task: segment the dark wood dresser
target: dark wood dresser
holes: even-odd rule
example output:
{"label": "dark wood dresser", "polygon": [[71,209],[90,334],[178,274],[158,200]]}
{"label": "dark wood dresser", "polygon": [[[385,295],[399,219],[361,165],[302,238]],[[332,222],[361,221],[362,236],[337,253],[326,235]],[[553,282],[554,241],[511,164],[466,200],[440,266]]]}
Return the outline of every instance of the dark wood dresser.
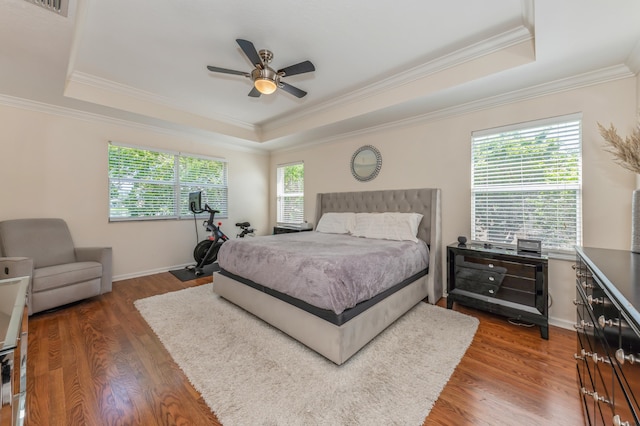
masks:
{"label": "dark wood dresser", "polygon": [[629,251],[582,247],[576,247],[576,298],[574,302],[577,309],[577,352],[574,356],[576,360],[578,386],[585,412],[586,423],[592,425],[640,425],[640,312],[640,255]]}

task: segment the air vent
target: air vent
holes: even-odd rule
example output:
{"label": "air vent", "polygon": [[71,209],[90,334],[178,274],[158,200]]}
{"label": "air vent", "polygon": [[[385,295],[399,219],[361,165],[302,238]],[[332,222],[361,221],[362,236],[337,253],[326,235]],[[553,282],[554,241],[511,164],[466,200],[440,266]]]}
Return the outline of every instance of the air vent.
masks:
{"label": "air vent", "polygon": [[51,11],[55,13],[66,17],[68,12],[68,4],[69,0],[26,0],[27,2],[32,3],[39,6]]}

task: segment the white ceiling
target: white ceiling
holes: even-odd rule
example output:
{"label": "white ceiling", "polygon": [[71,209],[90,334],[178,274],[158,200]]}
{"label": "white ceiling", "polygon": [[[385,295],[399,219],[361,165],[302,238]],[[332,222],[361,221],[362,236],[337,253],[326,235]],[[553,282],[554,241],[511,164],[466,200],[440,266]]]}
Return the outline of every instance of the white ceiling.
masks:
{"label": "white ceiling", "polygon": [[[480,0],[364,0],[308,2],[285,0],[231,2],[219,0],[70,0],[67,18],[21,0],[0,0],[0,102],[15,102],[17,98],[57,107],[62,111],[82,111],[207,137],[214,141],[269,150],[294,146],[401,120],[442,114],[455,108],[471,108],[491,98],[494,103],[507,96],[530,96],[536,93],[633,75],[640,70],[640,0]],[[247,97],[252,81],[241,76],[209,73],[207,65],[249,72],[253,67],[235,41],[238,37],[252,41],[258,50],[265,48],[274,52],[273,68],[277,69],[309,59],[316,66],[316,72],[283,78],[286,82],[310,93],[300,100],[282,90],[256,98]]]}

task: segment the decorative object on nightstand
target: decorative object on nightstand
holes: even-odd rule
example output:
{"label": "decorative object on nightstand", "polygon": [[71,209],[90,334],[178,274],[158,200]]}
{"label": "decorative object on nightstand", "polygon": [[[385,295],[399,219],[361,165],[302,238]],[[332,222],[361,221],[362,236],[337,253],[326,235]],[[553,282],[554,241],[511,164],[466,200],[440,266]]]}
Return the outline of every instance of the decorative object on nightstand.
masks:
{"label": "decorative object on nightstand", "polygon": [[548,258],[542,255],[522,251],[518,252],[515,248],[504,248],[486,243],[471,242],[464,245],[453,243],[447,246],[447,281],[448,287],[447,308],[451,309],[454,302],[505,316],[519,322],[527,322],[540,326],[541,337],[548,340]]}
{"label": "decorative object on nightstand", "polygon": [[465,236],[458,236],[457,240],[458,240],[459,245],[462,246],[466,245],[467,239]]}
{"label": "decorative object on nightstand", "polygon": [[[624,168],[635,173],[637,183],[640,172],[640,122],[629,137],[628,135],[624,140],[618,134],[616,129],[612,123],[608,129],[598,123],[599,130],[601,135],[608,144],[608,152],[614,155],[616,162]],[[640,253],[640,190],[638,187],[633,193],[632,198],[631,251],[635,253]]]}

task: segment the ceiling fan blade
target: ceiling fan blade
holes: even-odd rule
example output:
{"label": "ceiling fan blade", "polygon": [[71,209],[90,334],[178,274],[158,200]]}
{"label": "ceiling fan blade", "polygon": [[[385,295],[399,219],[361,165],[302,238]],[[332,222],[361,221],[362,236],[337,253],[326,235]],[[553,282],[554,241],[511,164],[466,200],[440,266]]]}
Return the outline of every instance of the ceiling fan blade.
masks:
{"label": "ceiling fan blade", "polygon": [[265,68],[262,60],[254,46],[253,43],[247,40],[240,39],[236,39],[236,41],[253,65]]}
{"label": "ceiling fan blade", "polygon": [[259,92],[254,86],[250,92],[249,92],[248,96],[257,98],[261,96],[261,92]]}
{"label": "ceiling fan blade", "polygon": [[303,62],[283,68],[283,69],[278,70],[278,74],[283,73],[283,76],[288,76],[305,73],[315,71],[315,66],[308,60]]}
{"label": "ceiling fan blade", "polygon": [[246,77],[250,77],[250,74],[246,72],[239,71],[233,70],[217,67],[211,66],[206,66],[209,71],[221,73],[237,75],[241,75]]}
{"label": "ceiling fan blade", "polygon": [[307,92],[288,84],[281,81],[280,83],[280,87],[285,91],[299,98],[300,98],[304,97],[307,93]]}

